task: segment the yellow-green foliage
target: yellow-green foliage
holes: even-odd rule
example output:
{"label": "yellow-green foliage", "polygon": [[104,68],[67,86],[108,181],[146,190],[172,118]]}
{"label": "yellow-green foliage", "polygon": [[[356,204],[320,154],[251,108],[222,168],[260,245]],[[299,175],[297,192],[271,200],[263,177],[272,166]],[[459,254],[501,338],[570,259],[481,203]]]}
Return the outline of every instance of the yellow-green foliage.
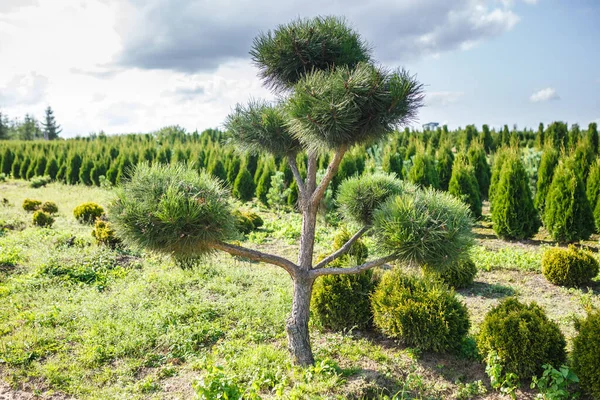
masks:
{"label": "yellow-green foliage", "polygon": [[440,352],[452,349],[457,349],[468,332],[470,325],[466,306],[457,299],[453,290],[449,290],[441,281],[427,277],[422,278],[405,274],[399,268],[385,274],[372,296],[372,305],[375,325],[386,335],[395,338],[399,338],[404,344],[424,350],[431,350]]}
{"label": "yellow-green foliage", "polygon": [[590,252],[578,249],[570,245],[568,249],[558,248],[551,248],[545,251],[542,260],[542,271],[547,280],[557,285],[571,287],[577,287],[587,283],[598,274],[599,266],[597,261]]}
{"label": "yellow-green foliage", "polygon": [[264,224],[264,222],[261,217],[257,214],[253,212],[240,210],[235,210],[232,214],[234,215],[236,228],[242,233],[247,234],[257,229]]}
{"label": "yellow-green foliage", "polygon": [[[327,275],[319,278],[315,283],[311,305],[313,318],[324,328],[336,330],[350,329],[354,327],[361,329],[369,327],[372,321],[372,315],[370,301],[370,296],[374,288],[373,270],[368,270],[359,274],[349,275]],[[332,262],[329,266],[344,267],[356,265],[365,261],[368,256],[368,247],[359,239],[353,243],[348,253]],[[343,246],[351,237],[347,229],[342,229],[334,236],[333,251],[337,250]]]}
{"label": "yellow-green foliage", "polygon": [[37,226],[44,227],[51,227],[54,222],[54,219],[50,214],[40,210],[38,210],[34,212],[33,217],[33,224]]}
{"label": "yellow-green foliage", "polygon": [[93,223],[96,219],[101,217],[104,213],[103,207],[93,202],[88,202],[80,205],[76,207],[73,211],[74,217],[79,221],[83,223]]}
{"label": "yellow-green foliage", "polygon": [[97,219],[94,227],[91,233],[96,240],[98,244],[106,245],[113,248],[117,246],[120,242],[119,238],[116,235],[114,230],[109,222],[99,219]]}
{"label": "yellow-green foliage", "polygon": [[42,202],[38,200],[30,199],[29,200],[28,198],[23,201],[23,205],[22,206],[25,211],[31,212],[36,210],[41,206]]}
{"label": "yellow-green foliage", "polygon": [[587,315],[587,319],[576,321],[576,328],[579,333],[573,340],[572,361],[573,368],[580,380],[581,387],[594,398],[600,398],[600,370],[599,366],[600,354],[600,311],[596,310]]}
{"label": "yellow-green foliage", "polygon": [[41,205],[41,210],[45,212],[50,214],[54,214],[58,212],[58,208],[55,202],[47,201]]}
{"label": "yellow-green foliage", "polygon": [[522,381],[542,372],[542,366],[547,363],[558,366],[562,365],[566,361],[565,339],[556,323],[548,319],[543,309],[533,302],[528,305],[522,304],[515,298],[508,298],[490,311],[485,317],[480,329],[477,339],[479,351],[485,358],[490,351],[495,351],[500,359],[503,369],[507,373],[515,373]]}
{"label": "yellow-green foliage", "polygon": [[431,274],[440,279],[451,287],[458,289],[465,288],[471,286],[478,270],[474,262],[469,258],[464,258],[448,265],[444,269],[436,268],[429,268],[424,265],[424,270],[427,274]]}

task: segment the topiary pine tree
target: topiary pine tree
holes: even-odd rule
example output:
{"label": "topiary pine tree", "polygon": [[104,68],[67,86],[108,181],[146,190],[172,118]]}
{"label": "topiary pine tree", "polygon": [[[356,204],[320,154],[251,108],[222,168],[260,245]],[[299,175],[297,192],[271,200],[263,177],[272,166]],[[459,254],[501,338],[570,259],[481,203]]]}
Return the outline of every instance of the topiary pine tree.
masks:
{"label": "topiary pine tree", "polygon": [[544,223],[546,228],[555,240],[561,242],[571,242],[588,239],[594,230],[594,217],[588,201],[582,179],[575,171],[573,159],[560,160],[555,170],[545,203]]}
{"label": "topiary pine tree", "polygon": [[[125,241],[170,254],[197,256],[219,250],[255,261],[273,264],[282,268],[292,277],[294,290],[291,314],[286,323],[288,346],[294,362],[306,366],[314,363],[309,334],[310,301],[315,278],[325,275],[356,274],[394,260],[434,265],[454,259],[470,245],[472,221],[467,207],[449,195],[433,191],[423,192],[416,198],[406,193],[387,199],[376,186],[371,192],[374,199],[363,202],[380,208],[382,213],[367,222],[339,249],[317,263],[313,263],[317,215],[320,204],[345,155],[352,146],[383,138],[395,128],[412,120],[423,101],[423,86],[404,70],[390,72],[372,64],[367,44],[342,20],[333,16],[293,21],[254,39],[251,56],[265,85],[280,94],[281,102],[275,105],[257,101],[235,107],[225,124],[230,136],[245,149],[264,151],[288,160],[298,188],[298,208],[303,217],[297,261],[227,243],[236,233],[228,198],[220,183],[209,175],[184,166],[140,166],[118,192],[118,200],[111,207],[111,214]],[[325,268],[333,261],[347,253],[354,242],[370,231],[376,234],[386,252],[383,257],[348,267]],[[317,181],[318,155],[327,152],[335,153],[321,179]]]}
{"label": "topiary pine tree", "polygon": [[459,154],[454,161],[451,178],[450,180],[448,189],[449,193],[467,203],[474,216],[478,218],[482,216],[482,203],[478,183],[474,173],[474,169],[469,163],[465,154]]}
{"label": "topiary pine tree", "polygon": [[500,176],[495,192],[493,200],[492,219],[494,231],[501,237],[511,239],[523,239],[530,238],[537,233],[540,226],[540,222],[537,211],[534,206],[531,192],[529,186],[529,179],[523,163],[517,151],[512,151],[505,156]]}

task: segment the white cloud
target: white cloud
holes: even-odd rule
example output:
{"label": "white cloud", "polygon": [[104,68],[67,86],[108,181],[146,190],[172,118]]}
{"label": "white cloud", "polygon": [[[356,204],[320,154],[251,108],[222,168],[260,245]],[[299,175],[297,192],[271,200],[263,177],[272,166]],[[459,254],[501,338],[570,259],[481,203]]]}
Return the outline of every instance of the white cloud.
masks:
{"label": "white cloud", "polygon": [[4,85],[0,85],[0,107],[10,107],[16,105],[33,105],[38,104],[44,101],[48,87],[49,81],[47,77],[40,75],[35,72],[21,75],[16,75]]}
{"label": "white cloud", "polygon": [[540,102],[545,102],[553,100],[557,100],[560,99],[559,95],[557,94],[555,89],[550,87],[536,91],[529,97],[530,101],[535,103]]}
{"label": "white cloud", "polygon": [[458,102],[464,94],[463,92],[441,91],[436,92],[430,92],[426,93],[425,98],[425,104],[428,106],[446,106],[450,104]]}

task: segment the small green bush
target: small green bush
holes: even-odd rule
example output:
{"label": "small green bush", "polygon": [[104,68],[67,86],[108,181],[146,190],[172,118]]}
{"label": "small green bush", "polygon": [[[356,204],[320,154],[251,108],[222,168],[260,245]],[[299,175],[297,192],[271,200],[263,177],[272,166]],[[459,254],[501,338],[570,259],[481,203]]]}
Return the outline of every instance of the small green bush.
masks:
{"label": "small green bush", "polygon": [[550,248],[545,251],[542,258],[542,271],[547,280],[557,285],[569,287],[577,287],[587,283],[598,274],[599,270],[598,261],[594,258],[590,252],[578,249],[570,245],[568,249],[558,248]]}
{"label": "small green bush", "polygon": [[51,178],[48,176],[37,176],[32,178],[30,182],[30,186],[33,188],[38,188],[46,186],[47,184],[51,182]]}
{"label": "small green bush", "polygon": [[54,222],[54,219],[50,214],[40,210],[38,210],[33,213],[33,221],[34,225],[42,227],[51,227]]}
{"label": "small green bush", "polygon": [[244,166],[240,170],[235,180],[233,188],[233,195],[237,198],[245,202],[250,201],[254,197],[255,187],[253,179],[250,173],[244,164]]}
{"label": "small green bush", "polygon": [[480,353],[486,357],[491,352],[496,352],[504,371],[515,374],[522,380],[527,380],[538,374],[542,373],[542,366],[548,363],[555,365],[562,365],[566,359],[566,341],[557,324],[548,319],[543,309],[533,302],[529,305],[522,304],[515,298],[508,298],[487,313],[481,326],[477,340]]}
{"label": "small green bush", "polygon": [[596,310],[589,313],[585,319],[576,321],[575,326],[579,334],[573,339],[572,360],[573,369],[579,378],[581,387],[594,398],[600,398],[600,370],[599,366],[600,354],[600,311]]}
{"label": "small green bush", "polygon": [[110,223],[101,219],[97,219],[91,234],[96,240],[97,244],[105,245],[114,248],[120,244],[120,239],[116,236],[115,232]]}
{"label": "small green bush", "polygon": [[420,186],[421,187],[431,187],[435,189],[439,187],[439,177],[437,169],[435,165],[435,159],[423,149],[420,149],[415,155],[412,160],[413,164],[408,174],[408,180],[412,183]]}
{"label": "small green bush", "polygon": [[425,266],[424,269],[425,273],[432,274],[454,289],[461,289],[471,286],[478,271],[474,262],[469,257],[450,264],[443,269],[432,269]]}
{"label": "small green bush", "polygon": [[22,206],[24,210],[30,212],[38,210],[42,204],[42,202],[38,200],[30,199],[25,199]]}
{"label": "small green bush", "polygon": [[482,204],[480,191],[474,169],[469,163],[465,155],[460,154],[455,160],[453,164],[451,176],[449,182],[448,189],[449,193],[465,202],[469,207],[476,218],[482,217]]}
{"label": "small green bush", "polygon": [[80,222],[89,224],[94,223],[96,219],[101,217],[104,213],[103,207],[93,202],[86,202],[88,203],[83,203],[76,207],[73,211],[74,217]]}
{"label": "small green bush", "polygon": [[47,201],[41,205],[41,210],[45,212],[50,214],[54,214],[58,212],[58,208],[55,202]]}
{"label": "small green bush", "polygon": [[447,289],[446,285],[436,279],[423,278],[407,275],[398,268],[385,274],[372,296],[372,305],[375,325],[385,334],[394,338],[398,338],[406,345],[416,347],[422,350],[432,350],[438,352],[449,350],[458,350],[469,329],[470,325],[466,306],[458,300],[453,291]]}
{"label": "small green bush", "polygon": [[[357,239],[352,245],[347,255],[353,259],[356,264],[360,264],[364,262],[367,258],[369,253],[367,247],[361,239]],[[333,242],[333,251],[340,249],[352,236],[346,228],[342,228],[334,235]]]}
{"label": "small green bush", "polygon": [[235,225],[238,230],[242,233],[247,234],[257,229],[262,226],[264,222],[261,217],[257,214],[253,212],[240,210],[236,210],[232,213],[235,219]]}

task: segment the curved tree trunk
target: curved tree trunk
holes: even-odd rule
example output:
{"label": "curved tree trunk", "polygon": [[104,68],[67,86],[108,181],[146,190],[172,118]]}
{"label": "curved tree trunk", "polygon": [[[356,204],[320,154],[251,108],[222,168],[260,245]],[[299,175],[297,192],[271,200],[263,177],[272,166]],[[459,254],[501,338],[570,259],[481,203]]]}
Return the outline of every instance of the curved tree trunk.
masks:
{"label": "curved tree trunk", "polygon": [[314,359],[311,347],[308,325],[309,321],[310,305],[314,278],[294,277],[294,291],[292,309],[291,314],[286,323],[286,330],[288,337],[288,348],[293,358],[293,362],[302,366],[314,365]]}

